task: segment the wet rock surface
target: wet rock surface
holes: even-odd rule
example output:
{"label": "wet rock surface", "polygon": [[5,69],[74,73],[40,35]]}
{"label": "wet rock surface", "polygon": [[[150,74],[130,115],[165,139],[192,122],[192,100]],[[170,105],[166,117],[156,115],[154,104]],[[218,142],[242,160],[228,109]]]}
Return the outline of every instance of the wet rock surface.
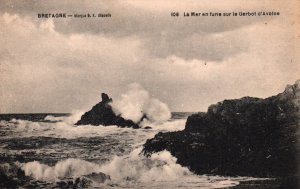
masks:
{"label": "wet rock surface", "polygon": [[236,176],[234,175],[260,177],[284,177],[297,174],[297,130],[299,126],[299,119],[300,79],[293,85],[288,85],[283,93],[264,99],[249,97],[232,100],[225,100],[209,107],[207,113],[200,113],[189,116],[187,120],[185,129],[182,131],[163,133],[159,133],[153,138],[148,140],[144,145],[144,154],[149,155],[166,149],[177,158],[177,162],[182,165],[188,167],[192,171],[198,174],[214,174]]}

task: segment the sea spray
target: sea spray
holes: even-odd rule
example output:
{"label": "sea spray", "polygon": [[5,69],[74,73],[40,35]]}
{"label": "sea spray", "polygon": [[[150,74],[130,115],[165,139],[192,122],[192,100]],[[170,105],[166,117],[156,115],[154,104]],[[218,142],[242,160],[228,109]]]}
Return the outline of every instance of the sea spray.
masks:
{"label": "sea spray", "polygon": [[171,115],[170,111],[167,105],[159,100],[150,96],[149,92],[144,89],[138,84],[134,83],[134,84],[129,85],[129,90],[125,93],[121,95],[121,98],[116,100],[111,103],[113,110],[117,115],[121,115],[123,118],[131,120],[138,124],[145,115],[150,121],[155,122],[162,122],[166,121],[170,119]]}
{"label": "sea spray", "polygon": [[153,153],[149,159],[140,154],[142,147],[134,150],[127,156],[123,157],[115,156],[109,163],[102,166],[101,169],[104,173],[109,174],[111,178],[118,182],[126,180],[132,180],[142,182],[164,181],[168,181],[175,180],[179,178],[185,179],[182,177],[193,174],[186,168],[175,163],[177,159],[172,156],[168,151],[164,151],[154,154]]}

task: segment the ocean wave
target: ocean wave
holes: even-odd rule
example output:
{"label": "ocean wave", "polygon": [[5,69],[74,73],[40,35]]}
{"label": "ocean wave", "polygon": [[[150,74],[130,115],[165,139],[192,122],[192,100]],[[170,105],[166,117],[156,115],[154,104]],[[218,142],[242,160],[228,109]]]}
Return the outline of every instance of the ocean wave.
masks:
{"label": "ocean wave", "polygon": [[[63,117],[46,116],[45,120],[54,121],[52,122],[36,122],[25,120],[13,119],[9,121],[0,121],[0,130],[11,131],[9,135],[3,136],[12,138],[17,137],[25,137],[40,136],[62,138],[94,137],[101,136],[106,136],[112,134],[120,134],[128,132],[132,132],[137,135],[141,135],[146,139],[154,136],[157,132],[162,131],[174,131],[183,130],[185,126],[185,120],[175,120],[167,121],[162,123],[152,122],[144,122],[142,129],[138,129],[134,130],[130,128],[120,128],[114,125],[110,126],[101,126],[83,125],[75,126],[74,123],[79,119],[77,119],[82,113],[78,113],[71,116]],[[145,132],[143,128],[149,125],[152,129]]]}
{"label": "ocean wave", "polygon": [[68,177],[76,177],[88,174],[94,172],[98,172],[99,168],[98,164],[91,163],[83,160],[70,158],[62,161],[60,161],[54,166],[49,166],[36,161],[26,163],[21,166],[22,170],[24,171],[26,176],[30,176],[38,180],[47,181],[53,181],[57,179]]}
{"label": "ocean wave", "polygon": [[67,117],[62,116],[58,117],[51,115],[47,115],[44,119],[45,121],[56,122],[62,121]]}
{"label": "ocean wave", "polygon": [[[141,155],[141,147],[132,151],[129,155],[123,156],[116,156],[110,161],[103,164],[99,164],[77,159],[68,159],[57,162],[54,166],[49,166],[36,161],[25,163],[21,165],[21,169],[24,171],[26,176],[29,176],[42,181],[51,182],[66,178],[74,177],[74,178],[95,173],[103,173],[108,176],[109,179],[105,182],[108,186],[116,185],[130,188],[140,183],[146,184],[149,187],[155,185],[163,185],[168,182],[168,186],[172,185],[181,186],[197,186],[218,188],[220,187],[237,185],[239,182],[226,177],[210,176],[201,176],[195,175],[186,168],[176,163],[176,158],[171,155],[168,151],[164,151],[153,154],[148,158]],[[103,183],[102,179],[99,183]]]}

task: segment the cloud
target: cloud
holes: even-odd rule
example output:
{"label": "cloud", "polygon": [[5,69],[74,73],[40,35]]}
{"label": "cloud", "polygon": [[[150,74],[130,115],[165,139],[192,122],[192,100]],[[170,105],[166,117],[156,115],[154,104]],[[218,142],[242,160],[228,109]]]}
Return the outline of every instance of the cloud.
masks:
{"label": "cloud", "polygon": [[[141,54],[138,48],[139,42],[133,38],[114,39],[101,36],[80,34],[68,35],[61,34],[55,31],[53,24],[48,20],[37,26],[28,18],[23,19],[15,15],[3,14],[0,19],[1,29],[1,43],[6,45],[0,49],[1,73],[1,102],[5,103],[0,110],[4,112],[42,111],[69,111],[71,107],[80,106],[90,101],[89,97],[98,95],[101,89],[108,89],[110,87],[115,87],[124,80],[126,80],[126,72],[131,70],[130,65],[137,61],[136,54]],[[70,107],[66,110],[63,107]]]}
{"label": "cloud", "polygon": [[[293,13],[293,4],[284,6],[280,8],[282,16],[272,19],[246,18],[234,19],[229,22],[224,19],[207,20],[187,19],[182,18],[175,20],[169,16],[169,9],[183,9],[216,10],[217,6],[212,7],[206,3],[185,7],[179,4],[171,5],[167,2],[165,6],[159,9],[155,9],[155,2],[151,7],[135,2],[125,2],[109,3],[105,1],[88,3],[83,4],[76,1],[70,6],[66,7],[63,1],[57,1],[52,4],[42,4],[38,1],[33,1],[23,7],[22,1],[14,2],[4,0],[4,5],[0,9],[0,44],[6,44],[0,47],[0,99],[1,105],[0,112],[69,112],[75,109],[87,109],[100,100],[98,95],[102,92],[110,94],[113,98],[118,96],[126,90],[126,86],[131,83],[140,83],[144,88],[169,106],[172,111],[192,111],[205,110],[209,105],[225,98],[237,98],[245,95],[264,97],[275,94],[281,91],[287,83],[293,83],[299,76],[299,58],[296,52],[299,42],[298,32],[299,25],[296,21],[297,15]],[[113,19],[93,21],[82,20],[36,19],[36,12],[65,11],[82,11],[99,10],[112,10]],[[239,8],[236,4],[230,4],[234,7],[225,6],[225,11]],[[247,5],[249,9],[258,8],[256,3],[252,5]],[[274,7],[278,9],[279,6],[274,3]],[[267,4],[263,3],[262,10]]]}
{"label": "cloud", "polygon": [[[106,19],[66,19],[62,20],[56,19],[53,22],[57,32],[68,34],[80,33],[97,34],[120,38],[128,36],[135,36],[142,38],[145,46],[154,57],[164,57],[174,54],[186,59],[201,58],[208,60],[221,60],[225,58],[229,55],[243,50],[244,46],[240,48],[235,41],[230,41],[221,37],[214,37],[209,35],[213,33],[220,33],[235,30],[248,25],[255,24],[263,18],[251,17],[232,17],[228,18],[224,17],[202,17],[186,18],[182,17],[176,18],[171,17],[170,13],[177,10],[182,16],[184,11],[189,12],[228,12],[244,10],[239,4],[233,3],[222,3],[222,10],[219,9],[220,5],[213,5],[206,1],[199,3],[193,1],[183,3],[179,1],[167,1],[162,3],[161,1],[150,2],[144,1],[116,1],[112,2],[106,1],[72,1],[72,4],[66,5],[66,2],[62,1],[47,2],[33,1],[29,3],[24,1],[4,1],[3,11],[16,12],[35,18],[34,21],[38,23],[42,20],[36,18],[37,13],[49,13],[57,11],[71,13],[103,13],[110,12],[113,17]],[[248,9],[265,9],[267,5],[261,4],[253,4],[249,3]],[[223,51],[229,48],[223,48],[231,42],[228,55]],[[270,20],[266,16],[263,20]],[[215,45],[217,41],[218,45]]]}

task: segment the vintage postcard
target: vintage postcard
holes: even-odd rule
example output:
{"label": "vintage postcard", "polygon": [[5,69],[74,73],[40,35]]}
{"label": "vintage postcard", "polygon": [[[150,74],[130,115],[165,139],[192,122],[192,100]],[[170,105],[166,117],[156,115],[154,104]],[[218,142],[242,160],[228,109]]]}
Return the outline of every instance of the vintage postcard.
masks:
{"label": "vintage postcard", "polygon": [[300,149],[299,119],[300,115],[300,0],[226,0],[222,1],[200,0],[156,0],[152,1],[140,0],[0,0],[0,188],[180,188],[230,188],[237,189],[278,188],[299,189]]}

